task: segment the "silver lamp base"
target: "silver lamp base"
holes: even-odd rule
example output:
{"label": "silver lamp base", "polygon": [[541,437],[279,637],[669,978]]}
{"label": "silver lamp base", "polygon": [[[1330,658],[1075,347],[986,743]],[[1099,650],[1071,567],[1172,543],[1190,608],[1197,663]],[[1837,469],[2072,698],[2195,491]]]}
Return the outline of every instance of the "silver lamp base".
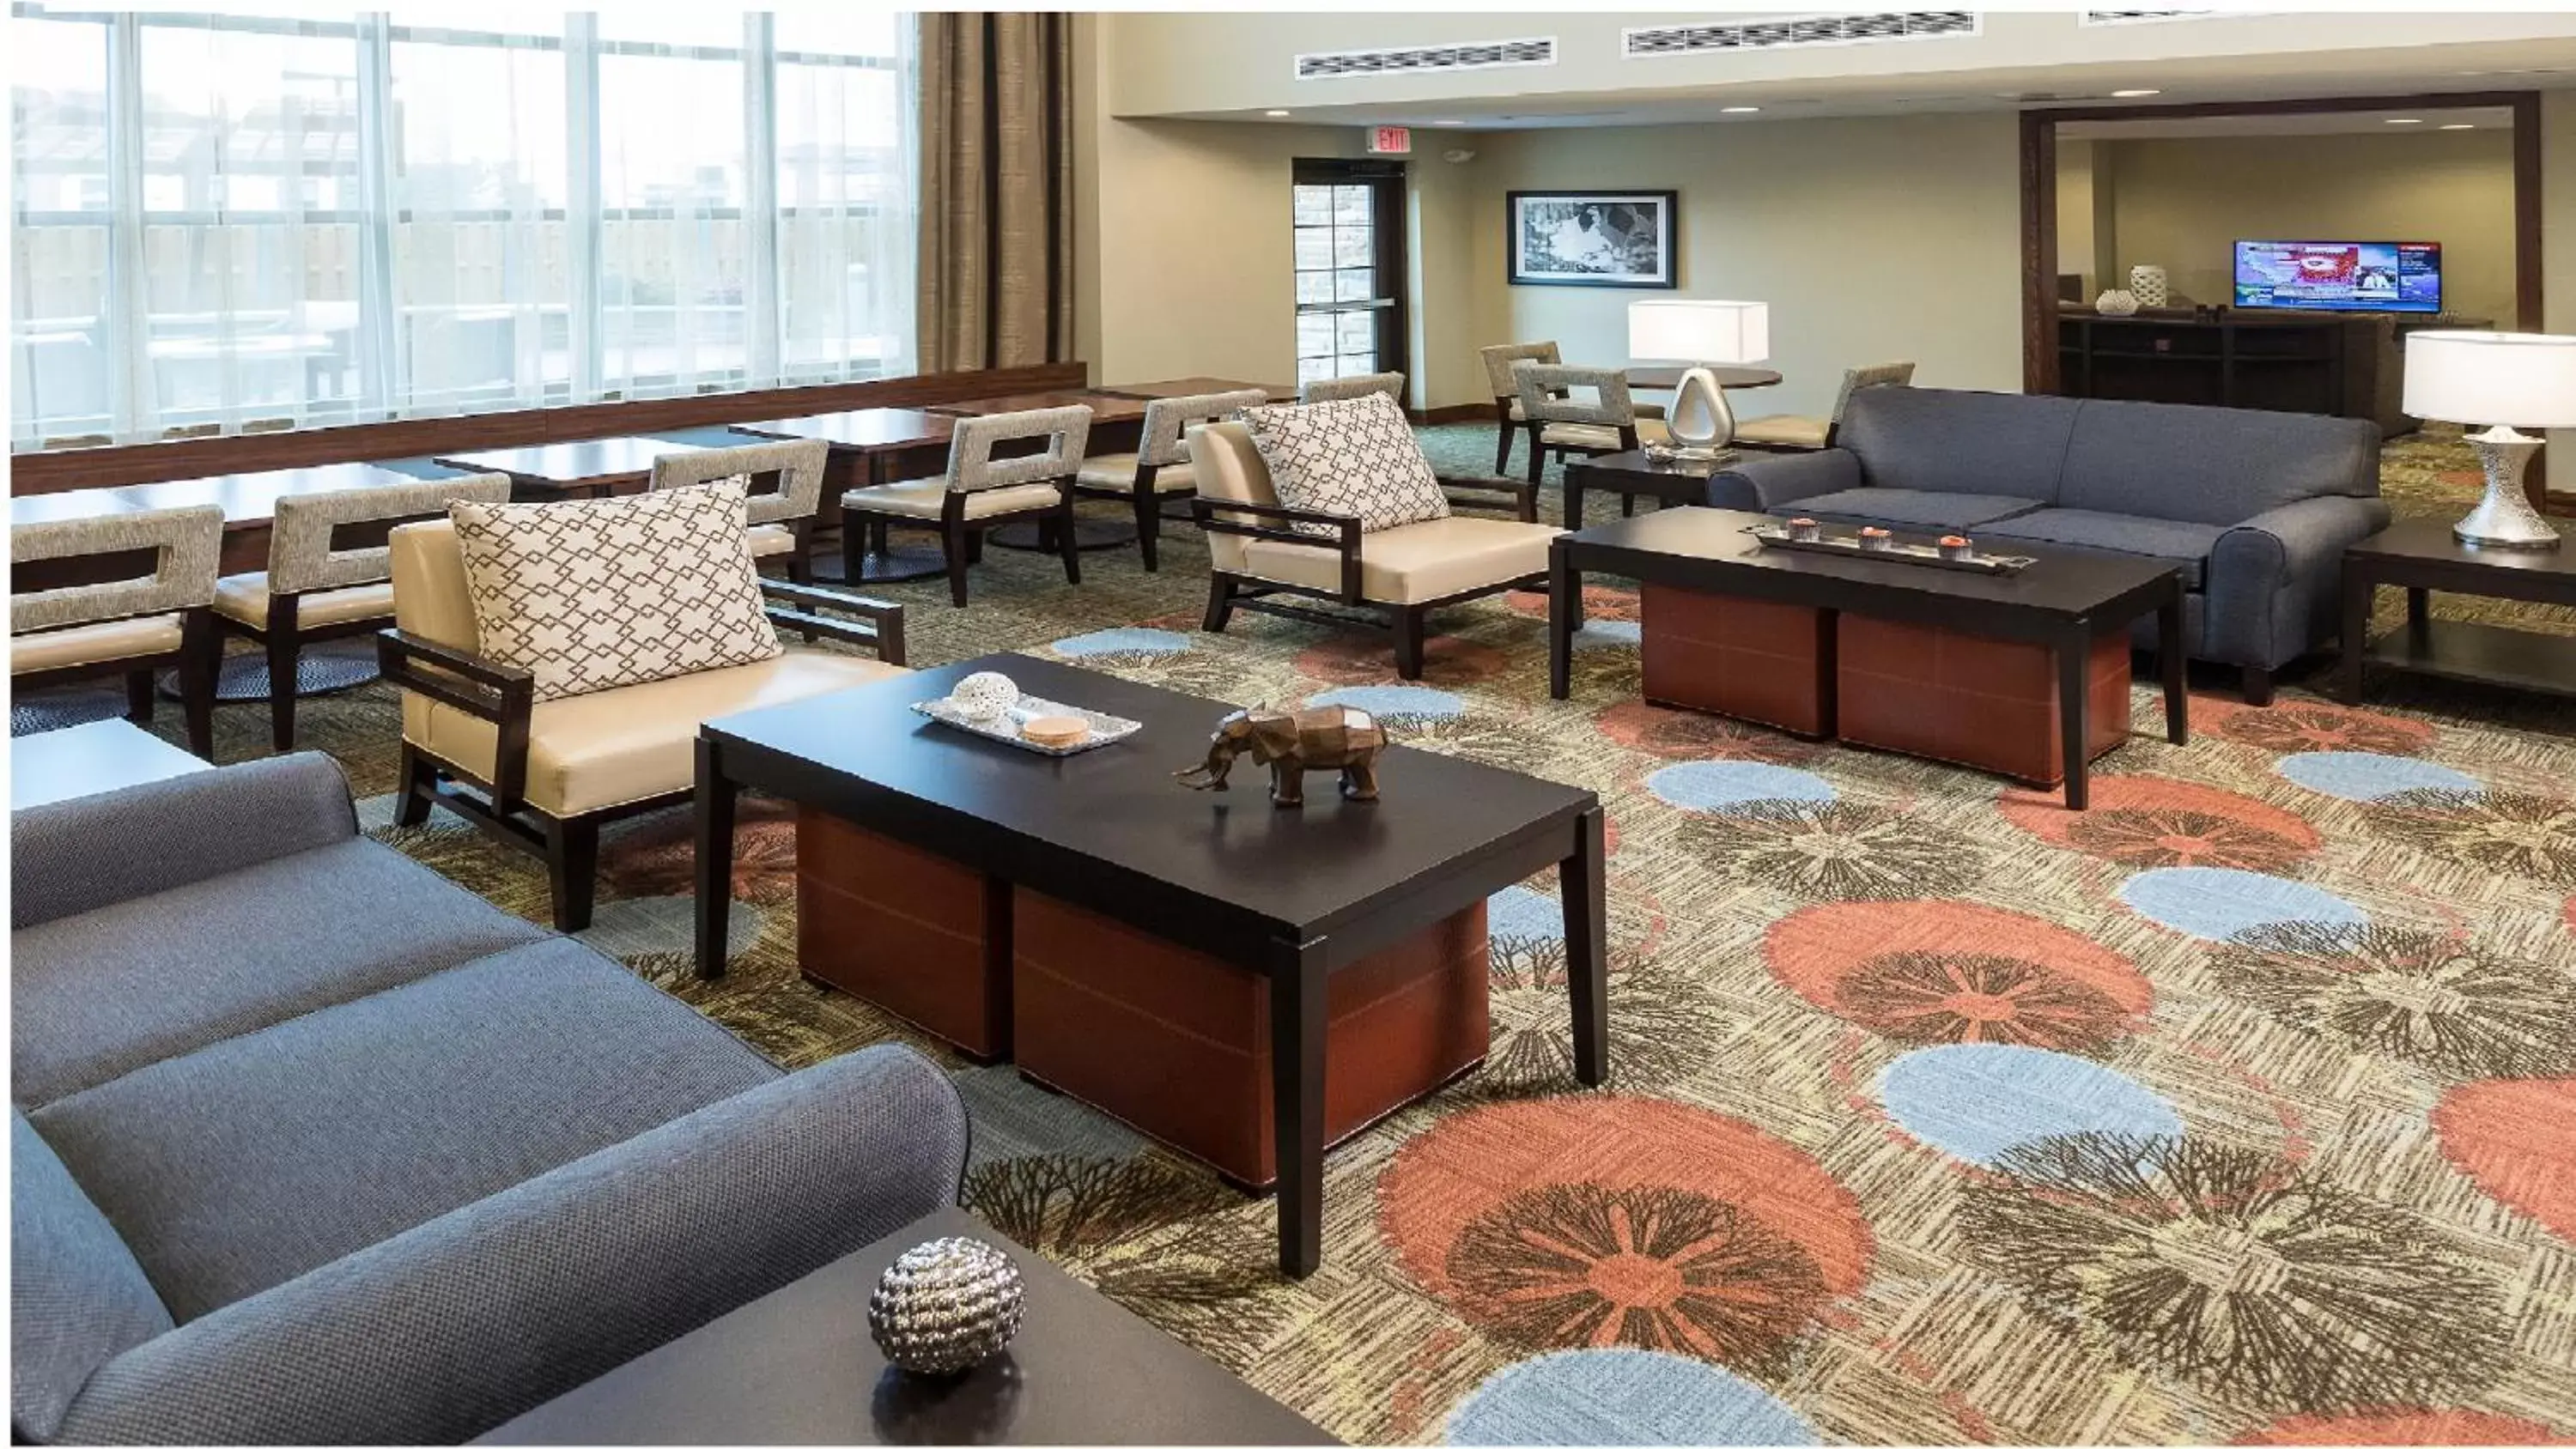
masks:
{"label": "silver lamp base", "polygon": [[1692,366],[1682,374],[1667,419],[1667,430],[1677,449],[1693,450],[1703,456],[1712,456],[1732,440],[1736,421],[1723,392],[1709,368]]}
{"label": "silver lamp base", "polygon": [[2452,528],[2458,541],[2477,548],[2512,550],[2545,550],[2560,546],[2561,537],[2531,506],[2522,480],[2528,461],[2545,441],[2502,426],[2466,436],[2479,457],[2485,478],[2485,493],[2479,504]]}

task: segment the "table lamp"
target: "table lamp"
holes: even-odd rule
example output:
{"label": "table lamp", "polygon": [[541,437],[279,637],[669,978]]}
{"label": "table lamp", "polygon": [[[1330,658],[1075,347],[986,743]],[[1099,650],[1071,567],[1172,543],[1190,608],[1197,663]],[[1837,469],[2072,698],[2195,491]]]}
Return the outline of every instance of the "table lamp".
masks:
{"label": "table lamp", "polygon": [[2486,431],[2467,434],[2485,473],[2485,493],[2479,504],[2452,529],[2463,544],[2489,549],[2545,549],[2558,546],[2561,538],[2530,505],[2523,482],[2525,466],[2544,441],[2516,429],[2576,426],[2576,336],[2463,331],[2420,331],[2406,339],[2403,410],[2417,417],[2466,424],[2488,424]]}
{"label": "table lamp", "polygon": [[1736,419],[1708,364],[1742,365],[1766,360],[1769,352],[1767,303],[1717,300],[1660,300],[1632,302],[1628,309],[1630,361],[1686,364],[1666,424],[1676,448],[1686,456],[1710,456],[1732,440]]}

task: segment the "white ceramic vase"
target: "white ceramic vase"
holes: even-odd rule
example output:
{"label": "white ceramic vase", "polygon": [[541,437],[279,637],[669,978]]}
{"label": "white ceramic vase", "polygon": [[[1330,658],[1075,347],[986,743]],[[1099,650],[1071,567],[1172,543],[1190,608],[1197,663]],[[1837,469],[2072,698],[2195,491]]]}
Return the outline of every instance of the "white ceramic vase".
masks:
{"label": "white ceramic vase", "polygon": [[2139,312],[2140,304],[2138,297],[2128,290],[2114,289],[2102,292],[2096,299],[2095,311],[2102,316],[2123,317],[2131,316]]}
{"label": "white ceramic vase", "polygon": [[2167,307],[2170,301],[2170,288],[2168,275],[2163,267],[2149,264],[2137,264],[2130,269],[2128,291],[2134,296],[2139,307],[2151,309]]}

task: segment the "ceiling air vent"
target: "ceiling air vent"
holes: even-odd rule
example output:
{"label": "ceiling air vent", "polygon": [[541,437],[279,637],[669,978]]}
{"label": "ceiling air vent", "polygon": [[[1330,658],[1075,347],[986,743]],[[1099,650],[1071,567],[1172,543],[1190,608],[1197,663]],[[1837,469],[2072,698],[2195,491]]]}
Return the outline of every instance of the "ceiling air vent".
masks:
{"label": "ceiling air vent", "polygon": [[1325,53],[1302,54],[1295,57],[1295,75],[1300,81],[1404,73],[1524,66],[1551,65],[1556,61],[1556,39],[1540,38]]}
{"label": "ceiling air vent", "polygon": [[1976,11],[1779,16],[1720,23],[1633,28],[1622,31],[1622,55],[1628,58],[1824,46],[1842,46],[1893,41],[1975,36],[1981,33],[1981,17]]}

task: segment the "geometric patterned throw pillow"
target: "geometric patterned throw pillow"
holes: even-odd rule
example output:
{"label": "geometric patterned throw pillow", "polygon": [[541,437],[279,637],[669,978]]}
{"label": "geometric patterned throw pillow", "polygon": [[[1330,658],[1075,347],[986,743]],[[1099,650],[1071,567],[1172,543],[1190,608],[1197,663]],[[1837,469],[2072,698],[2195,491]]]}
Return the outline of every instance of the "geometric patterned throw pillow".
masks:
{"label": "geometric patterned throw pillow", "polygon": [[764,610],[747,535],[745,486],[738,480],[612,499],[536,504],[452,504],[450,510],[476,616],[480,654],[534,674],[534,699],[541,701],[775,658],[784,652]]}
{"label": "geometric patterned throw pillow", "polygon": [[[1347,400],[1248,408],[1242,418],[1283,506],[1360,518],[1363,534],[1449,516],[1450,506],[1400,406],[1381,392]],[[1320,524],[1290,523],[1294,530],[1329,538],[1335,531]]]}

